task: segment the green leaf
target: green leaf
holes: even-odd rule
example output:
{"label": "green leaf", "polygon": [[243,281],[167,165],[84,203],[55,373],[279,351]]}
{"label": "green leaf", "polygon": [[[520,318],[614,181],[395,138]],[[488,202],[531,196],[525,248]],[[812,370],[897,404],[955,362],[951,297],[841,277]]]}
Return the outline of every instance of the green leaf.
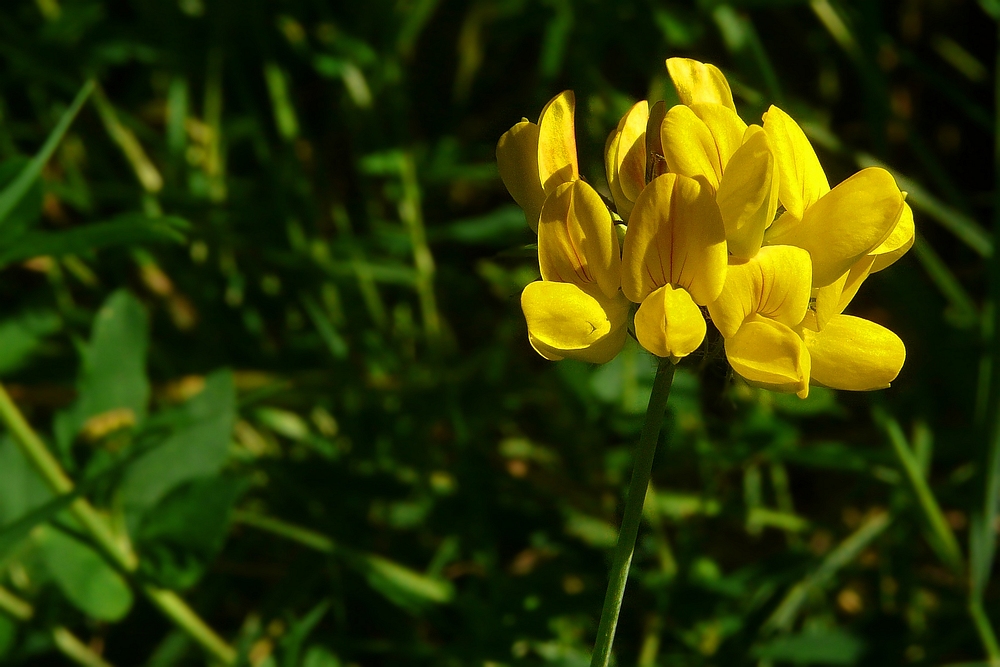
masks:
{"label": "green leaf", "polygon": [[1000,20],[1000,0],[979,0],[979,3],[982,9],[991,17],[996,20]]}
{"label": "green leaf", "polygon": [[296,667],[300,664],[299,657],[302,651],[302,645],[315,627],[322,619],[328,610],[330,605],[329,601],[323,600],[299,620],[292,623],[289,631],[282,640],[283,657],[282,664],[286,667]]}
{"label": "green leaf", "polygon": [[52,498],[52,494],[21,452],[9,434],[5,434],[0,440],[0,553],[3,553],[3,545],[9,524],[44,505]]}
{"label": "green leaf", "polygon": [[179,243],[185,241],[184,232],[191,226],[182,219],[174,217],[149,218],[136,212],[116,217],[110,221],[90,224],[62,231],[31,231],[13,240],[0,251],[0,267],[37,256],[60,256],[85,253],[101,248],[119,245],[133,246],[142,244],[170,242]]}
{"label": "green leaf", "polygon": [[[0,659],[7,655],[15,644],[17,632],[17,624],[10,618],[4,614],[0,614]],[[324,663],[318,663],[321,665]]]}
{"label": "green leaf", "polygon": [[6,221],[11,213],[36,182],[44,166],[49,160],[82,106],[94,88],[94,81],[87,81],[78,93],[68,109],[63,114],[58,123],[38,153],[21,171],[11,184],[6,187],[0,194],[0,226]]}
{"label": "green leaf", "polygon": [[787,662],[803,665],[854,665],[863,651],[864,645],[858,638],[853,635],[838,629],[807,631],[801,634],[777,637],[766,644],[753,650],[753,657],[760,659]]}
{"label": "green leaf", "polygon": [[307,651],[302,663],[302,667],[341,667],[343,663],[336,656],[323,646],[317,645],[311,645]]}
{"label": "green leaf", "polygon": [[[0,243],[5,243],[10,239],[15,238],[34,226],[41,217],[45,189],[41,181],[36,179],[22,196],[20,201],[9,212],[6,220],[0,229]],[[3,161],[0,165],[0,190],[13,183],[19,174],[30,164],[30,158],[18,156]]]}
{"label": "green leaf", "polygon": [[120,488],[121,499],[130,515],[130,524],[141,513],[156,504],[172,489],[187,481],[216,474],[226,461],[232,429],[236,418],[236,394],[232,375],[227,369],[213,373],[207,377],[202,391],[182,406],[159,414],[155,419],[155,426],[172,425],[176,429],[163,444],[127,469]]}
{"label": "green leaf", "polygon": [[195,480],[175,489],[158,504],[145,514],[135,536],[136,547],[142,557],[141,564],[142,572],[170,589],[186,589],[193,585],[202,577],[211,561],[221,548],[228,533],[232,508],[247,486],[243,480],[229,477],[214,477]]}
{"label": "green leaf", "polygon": [[57,443],[65,451],[90,418],[115,410],[130,411],[134,423],[140,423],[146,414],[151,387],[144,371],[149,336],[147,316],[142,304],[126,290],[118,290],[107,299],[95,318],[90,342],[84,351],[82,368],[78,381],[78,398],[71,408],[58,414],[54,423]]}
{"label": "green leaf", "polygon": [[378,555],[349,551],[346,555],[351,565],[362,572],[370,585],[391,601],[403,608],[416,612],[421,610],[432,604],[440,604],[450,602],[454,596],[454,589],[450,582],[446,580],[429,577]]}
{"label": "green leaf", "polygon": [[43,345],[45,338],[59,331],[62,326],[62,320],[55,311],[46,309],[28,309],[0,322],[0,375],[7,374],[24,366]]}
{"label": "green leaf", "polygon": [[56,583],[72,604],[85,614],[98,620],[115,621],[125,616],[131,607],[133,600],[132,592],[123,578],[92,548],[61,531],[47,526],[37,534],[41,555]]}

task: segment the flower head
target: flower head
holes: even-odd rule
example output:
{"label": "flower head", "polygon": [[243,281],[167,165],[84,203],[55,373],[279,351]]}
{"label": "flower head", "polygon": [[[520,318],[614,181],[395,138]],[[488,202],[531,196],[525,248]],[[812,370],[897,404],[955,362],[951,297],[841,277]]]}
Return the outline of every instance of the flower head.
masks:
{"label": "flower head", "polygon": [[622,346],[634,302],[634,336],[646,350],[676,362],[698,349],[707,334],[706,310],[724,340],[726,355],[735,372],[753,385],[807,396],[810,383],[857,391],[885,387],[898,375],[906,348],[894,333],[875,323],[842,313],[867,277],[897,261],[914,242],[913,214],[890,173],[881,168],[866,168],[831,189],[814,150],[800,127],[782,110],[772,105],[759,125],[745,123],[737,113],[729,83],[714,65],[673,57],[666,64],[682,104],[672,107],[640,101],[628,110],[606,141],[604,155],[610,198],[605,199],[580,177],[574,134],[574,97],[569,91],[558,95],[544,107],[537,124],[524,120],[502,136],[496,153],[502,179],[537,234],[541,280],[526,286],[521,298],[531,344],[546,359],[574,358],[598,363],[612,359]]}

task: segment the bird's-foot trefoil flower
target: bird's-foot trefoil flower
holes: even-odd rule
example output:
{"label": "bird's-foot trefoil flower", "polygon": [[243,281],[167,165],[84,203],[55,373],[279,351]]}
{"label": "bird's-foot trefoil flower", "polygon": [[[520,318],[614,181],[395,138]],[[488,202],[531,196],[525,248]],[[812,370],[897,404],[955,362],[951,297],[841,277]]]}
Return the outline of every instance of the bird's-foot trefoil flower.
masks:
{"label": "bird's-foot trefoil flower", "polygon": [[636,338],[643,347],[654,354],[677,361],[697,349],[706,334],[706,323],[699,307],[710,303],[717,298],[725,282],[727,256],[724,225],[711,188],[706,181],[672,173],[654,178],[640,193],[633,209],[625,239],[622,258],[622,290],[630,300],[640,305],[635,317]]}
{"label": "bird's-foot trefoil flower", "polygon": [[527,221],[532,230],[537,230],[539,216],[545,197],[553,192],[559,185],[579,178],[579,172],[574,123],[575,97],[572,91],[565,91],[554,97],[543,109],[537,124],[524,119],[515,125],[500,138],[497,148],[497,162],[502,180],[517,204],[524,210]]}
{"label": "bird's-foot trefoil flower", "polygon": [[[913,214],[890,172],[877,167],[861,170],[832,189],[815,152],[798,123],[773,105],[758,124],[748,124],[738,115],[730,86],[719,68],[689,59],[671,57],[666,64],[681,103],[668,109],[664,102],[640,101],[629,108],[605,143],[604,163],[608,186],[603,197],[581,177],[574,134],[574,96],[564,91],[545,106],[536,124],[523,119],[501,138],[496,151],[501,177],[538,236],[540,280],[525,287],[521,300],[532,346],[547,359],[573,358],[601,364],[617,355],[630,328],[644,349],[676,363],[699,347],[708,333],[705,310],[722,336],[727,357],[734,371],[753,385],[806,397],[811,384],[856,391],[883,388],[897,377],[906,355],[902,341],[884,326],[843,313],[867,277],[898,260],[914,243]],[[633,327],[628,327],[629,311],[634,309]]]}

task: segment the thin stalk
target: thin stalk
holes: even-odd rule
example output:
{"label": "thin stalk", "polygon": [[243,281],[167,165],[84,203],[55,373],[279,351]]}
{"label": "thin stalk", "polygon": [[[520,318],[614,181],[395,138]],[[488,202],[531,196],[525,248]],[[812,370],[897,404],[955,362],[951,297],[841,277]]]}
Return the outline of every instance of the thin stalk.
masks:
{"label": "thin stalk", "polygon": [[896,420],[886,416],[882,418],[895,453],[925,515],[935,538],[933,545],[944,563],[960,576],[964,574],[965,568],[964,560],[959,544],[922,472],[920,464],[907,443],[905,435]]}
{"label": "thin stalk", "polygon": [[969,612],[975,626],[977,633],[989,659],[989,667],[998,667],[1000,664],[1000,645],[980,600],[974,597],[969,601]]}
{"label": "thin stalk", "polygon": [[112,667],[110,663],[84,643],[65,627],[60,626],[52,629],[52,635],[55,645],[63,655],[82,667]]}
{"label": "thin stalk", "polygon": [[652,465],[674,376],[674,365],[669,359],[661,358],[656,373],[635,458],[633,473],[629,488],[617,544],[615,549],[609,582],[601,615],[591,667],[608,667],[612,646],[633,554],[644,503],[651,475]]}
{"label": "thin stalk", "polygon": [[[0,418],[25,456],[32,464],[53,492],[62,495],[73,491],[73,483],[44,443],[27,422],[1,383],[0,386]],[[141,588],[154,604],[175,624],[187,633],[215,658],[225,664],[234,664],[237,653],[179,597],[173,592],[148,585]],[[70,505],[70,511],[108,559],[125,572],[134,573],[138,568],[138,560],[131,548],[116,537],[94,507],[85,498],[79,498]]]}
{"label": "thin stalk", "polygon": [[0,586],[0,611],[4,612],[16,619],[20,621],[25,621],[30,619],[34,613],[34,609],[30,603],[21,599],[6,589]]}

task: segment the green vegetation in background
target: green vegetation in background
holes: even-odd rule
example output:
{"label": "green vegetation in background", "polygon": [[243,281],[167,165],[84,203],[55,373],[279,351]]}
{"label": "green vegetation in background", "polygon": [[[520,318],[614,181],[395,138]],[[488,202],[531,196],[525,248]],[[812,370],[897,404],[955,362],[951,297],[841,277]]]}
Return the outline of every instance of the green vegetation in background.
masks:
{"label": "green vegetation in background", "polygon": [[663,60],[679,54],[717,63],[728,75],[745,118],[779,102],[803,122],[835,182],[861,165],[885,164],[908,193],[921,238],[893,273],[871,279],[851,307],[899,332],[909,349],[905,371],[891,390],[868,397],[815,391],[807,401],[752,392],[724,375],[712,349],[677,371],[665,429],[666,456],[657,457],[615,649],[619,665],[982,665],[999,615],[993,564],[998,432],[997,275],[993,163],[996,8],[990,3],[787,1],[669,3],[494,0],[339,3],[305,2],[22,0],[0,8],[0,372],[5,435],[0,441],[0,659],[4,664],[175,665],[227,662],[257,665],[587,665],[593,643],[625,486],[655,367],[635,345],[606,367],[541,362],[528,347],[517,301],[521,287],[538,276],[530,233],[497,179],[493,149],[503,131],[565,87],[576,90],[582,173],[603,188],[603,139],[635,98],[672,100]]}

